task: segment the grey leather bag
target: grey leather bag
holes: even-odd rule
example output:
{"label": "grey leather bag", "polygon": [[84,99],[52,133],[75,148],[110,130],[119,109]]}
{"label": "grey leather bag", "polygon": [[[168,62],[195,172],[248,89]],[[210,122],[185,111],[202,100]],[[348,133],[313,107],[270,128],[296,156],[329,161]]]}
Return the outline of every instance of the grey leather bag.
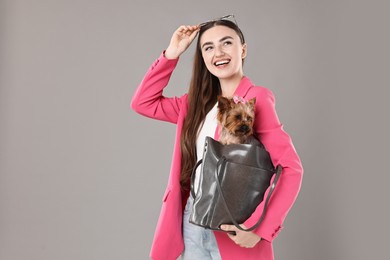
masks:
{"label": "grey leather bag", "polygon": [[[217,141],[210,137],[206,137],[203,154],[203,158],[197,162],[192,172],[191,189],[191,194],[194,199],[193,207],[190,216],[190,223],[210,229],[222,231],[219,226],[225,224],[233,224],[239,229],[245,231],[252,231],[260,225],[265,216],[268,203],[282,170],[280,164],[275,168],[272,162],[269,154],[261,143],[254,138],[252,144],[235,144],[223,145]],[[265,192],[270,187],[264,206],[262,215],[257,222],[251,227],[244,229],[239,225],[249,218],[263,199]],[[194,191],[195,171],[202,164],[200,173],[198,190]],[[273,174],[276,174],[272,184],[270,184]]]}

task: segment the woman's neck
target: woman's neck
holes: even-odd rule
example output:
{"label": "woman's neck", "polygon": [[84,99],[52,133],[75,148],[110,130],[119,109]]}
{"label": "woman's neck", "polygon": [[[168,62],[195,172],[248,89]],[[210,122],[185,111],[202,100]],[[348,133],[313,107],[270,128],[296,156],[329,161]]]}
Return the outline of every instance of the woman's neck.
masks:
{"label": "woman's neck", "polygon": [[225,97],[229,98],[233,97],[234,94],[236,89],[244,76],[241,72],[233,77],[228,78],[224,79],[219,79],[222,92],[222,96]]}

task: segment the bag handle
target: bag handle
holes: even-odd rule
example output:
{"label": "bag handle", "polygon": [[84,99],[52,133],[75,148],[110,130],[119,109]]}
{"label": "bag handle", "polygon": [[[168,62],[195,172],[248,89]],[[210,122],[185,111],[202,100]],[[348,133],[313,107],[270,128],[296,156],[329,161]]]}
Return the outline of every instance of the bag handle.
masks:
{"label": "bag handle", "polygon": [[194,199],[196,195],[195,196],[194,188],[195,178],[196,170],[202,162],[204,160],[202,159],[198,161],[194,167],[191,174],[191,194]]}
{"label": "bag handle", "polygon": [[282,169],[282,165],[277,165],[276,170],[276,175],[270,187],[270,189],[268,195],[264,204],[264,209],[262,214],[260,218],[252,227],[245,229],[240,226],[234,219],[229,209],[227,204],[222,190],[220,184],[218,177],[219,167],[223,171],[226,166],[227,158],[223,157],[218,161],[217,166],[214,175],[215,175],[217,186],[217,188],[221,196],[224,207],[228,214],[228,215],[233,223],[239,230],[246,231],[251,231],[255,229],[260,225],[263,220],[265,216],[268,203],[272,194],[274,190],[281,173]]}

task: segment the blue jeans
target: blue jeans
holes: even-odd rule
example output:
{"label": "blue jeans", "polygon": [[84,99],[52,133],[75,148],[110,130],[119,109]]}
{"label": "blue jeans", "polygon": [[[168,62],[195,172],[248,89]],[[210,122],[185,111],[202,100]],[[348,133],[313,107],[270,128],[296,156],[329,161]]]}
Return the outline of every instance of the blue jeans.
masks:
{"label": "blue jeans", "polygon": [[183,234],[184,244],[185,248],[181,256],[181,260],[220,260],[221,258],[216,240],[213,231],[193,224],[189,223],[189,219],[192,208],[193,202],[193,198],[190,196],[188,200],[184,211],[183,220]]}

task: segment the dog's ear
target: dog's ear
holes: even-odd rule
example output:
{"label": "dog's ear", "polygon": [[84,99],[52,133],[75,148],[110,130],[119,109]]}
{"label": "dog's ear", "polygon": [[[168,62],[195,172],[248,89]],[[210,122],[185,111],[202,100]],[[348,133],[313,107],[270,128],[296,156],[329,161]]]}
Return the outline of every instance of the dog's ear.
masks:
{"label": "dog's ear", "polygon": [[232,101],[230,99],[220,96],[218,98],[218,108],[217,119],[221,125],[222,124],[223,124],[226,113],[231,109],[231,103]]}
{"label": "dog's ear", "polygon": [[219,112],[223,114],[224,113],[231,108],[231,100],[222,96],[219,96],[218,99],[218,106]]}
{"label": "dog's ear", "polygon": [[254,106],[256,102],[256,97],[253,98],[248,101],[248,103],[251,107],[255,107]]}

